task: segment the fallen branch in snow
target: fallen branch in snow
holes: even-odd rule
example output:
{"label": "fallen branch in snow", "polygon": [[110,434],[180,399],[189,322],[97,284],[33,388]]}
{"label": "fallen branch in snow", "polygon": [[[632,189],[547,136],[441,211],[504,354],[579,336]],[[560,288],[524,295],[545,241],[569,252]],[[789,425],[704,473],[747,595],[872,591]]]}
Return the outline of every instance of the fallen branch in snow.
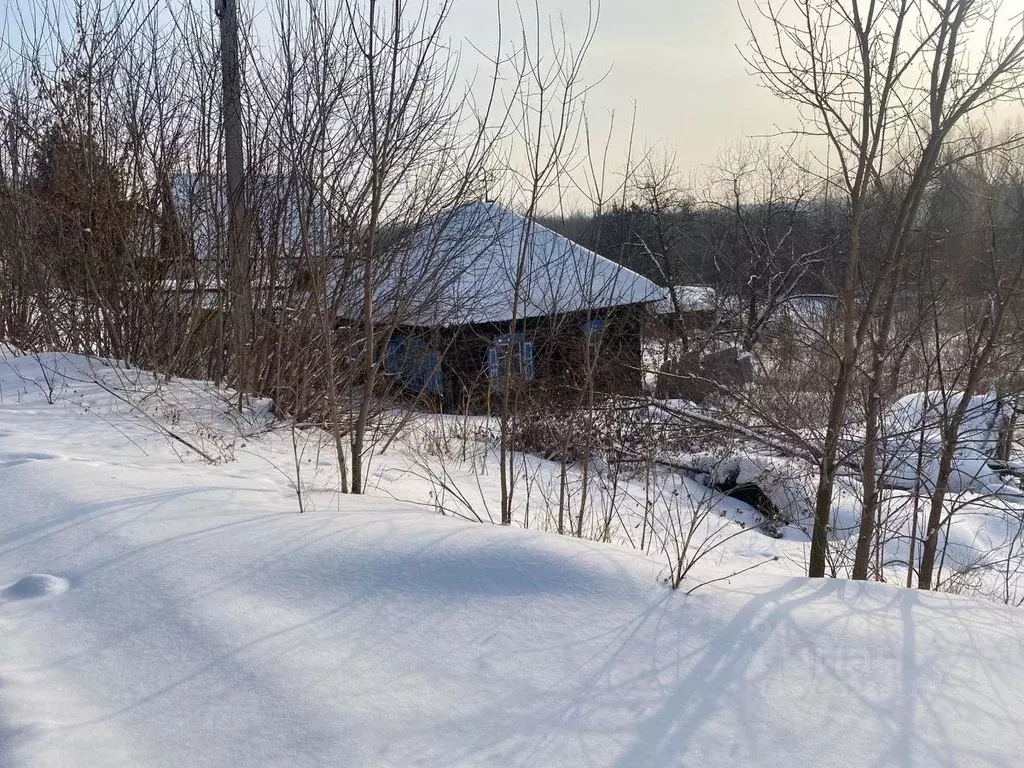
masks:
{"label": "fallen branch in snow", "polygon": [[[406,474],[430,483],[435,494],[433,503],[437,511],[443,514],[447,513],[455,517],[471,522],[484,523],[484,519],[460,488],[458,483],[451,475],[447,467],[442,466],[438,473],[424,463],[419,464],[425,469],[423,475],[412,470],[405,470]],[[463,512],[456,508],[446,506],[442,498],[442,492],[450,495],[468,512]],[[484,510],[487,514],[487,522],[493,523],[494,521],[483,494],[484,489],[480,488],[481,500]],[[401,498],[387,491],[390,497],[398,501],[417,504],[422,502]]]}
{"label": "fallen branch in snow", "polygon": [[803,448],[799,448],[791,444],[764,435],[745,426],[713,417],[695,410],[679,408],[668,405],[664,402],[652,399],[648,403],[653,407],[667,414],[681,417],[724,430],[741,436],[772,449],[776,450],[785,455],[804,459],[813,463],[819,463],[821,455],[819,451],[805,443]]}
{"label": "fallen branch in snow", "polygon": [[700,588],[708,585],[730,579],[762,566],[768,563],[778,561],[778,555],[774,555],[766,560],[759,562],[724,576],[702,582],[689,589],[685,594],[688,596]]}
{"label": "fallen branch in snow", "polygon": [[119,401],[127,405],[134,411],[140,414],[162,434],[166,437],[183,445],[193,451],[210,464],[218,464],[217,459],[166,427],[153,417],[137,404],[112,389],[94,376],[92,382]]}

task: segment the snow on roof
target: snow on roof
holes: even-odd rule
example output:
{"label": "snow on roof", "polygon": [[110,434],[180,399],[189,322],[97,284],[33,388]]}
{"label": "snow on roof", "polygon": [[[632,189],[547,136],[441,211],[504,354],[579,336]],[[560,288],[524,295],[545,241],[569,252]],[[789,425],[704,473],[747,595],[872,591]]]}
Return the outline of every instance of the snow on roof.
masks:
{"label": "snow on roof", "polygon": [[794,318],[815,319],[820,319],[831,314],[839,309],[839,301],[836,296],[827,294],[794,294],[786,299],[782,305],[782,310]]}
{"label": "snow on roof", "polygon": [[[655,305],[656,314],[662,315],[675,313],[677,301],[679,311],[686,312],[714,312],[719,303],[719,296],[717,291],[710,286],[696,285],[680,285],[670,289],[664,289],[666,296]],[[674,293],[676,301],[674,302],[671,293]]]}
{"label": "snow on roof", "polygon": [[660,287],[640,275],[496,203],[475,202],[435,216],[412,236],[406,248],[391,266],[376,297],[378,306],[399,314],[406,324],[447,326],[503,321],[591,309],[659,301],[665,295]]}

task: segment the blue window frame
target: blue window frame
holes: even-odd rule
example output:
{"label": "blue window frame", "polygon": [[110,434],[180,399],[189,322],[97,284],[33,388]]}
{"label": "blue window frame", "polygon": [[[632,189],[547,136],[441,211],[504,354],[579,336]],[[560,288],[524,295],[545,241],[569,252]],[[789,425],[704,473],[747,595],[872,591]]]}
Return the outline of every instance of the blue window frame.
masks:
{"label": "blue window frame", "polygon": [[589,356],[592,361],[597,359],[600,353],[601,343],[605,327],[605,322],[603,318],[594,318],[583,323],[583,332],[585,341],[589,352]]}
{"label": "blue window frame", "polygon": [[487,348],[486,357],[487,372],[493,388],[500,389],[505,379],[510,375],[516,376],[519,380],[528,381],[534,378],[534,362],[535,354],[533,342],[524,339],[523,334],[517,333],[510,337],[508,333],[495,337]]}
{"label": "blue window frame", "polygon": [[396,377],[406,389],[433,394],[442,394],[444,386],[443,372],[440,353],[436,350],[430,349],[422,339],[413,338],[396,335],[389,340],[384,359],[384,369],[387,374]]}

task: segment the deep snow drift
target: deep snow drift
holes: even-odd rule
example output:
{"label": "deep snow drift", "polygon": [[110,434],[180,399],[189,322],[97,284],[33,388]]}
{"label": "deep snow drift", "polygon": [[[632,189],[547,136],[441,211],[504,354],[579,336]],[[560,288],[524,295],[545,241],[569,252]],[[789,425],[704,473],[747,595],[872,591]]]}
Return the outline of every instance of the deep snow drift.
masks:
{"label": "deep snow drift", "polygon": [[[700,766],[1017,765],[1024,746],[1024,646],[1019,611],[966,599],[835,580],[815,583],[759,571],[682,596],[659,583],[662,562],[618,547],[455,520],[383,497],[343,497],[327,489],[307,490],[310,512],[299,515],[284,434],[263,433],[270,417],[258,406],[231,435],[216,426],[225,404],[205,386],[178,382],[158,388],[152,378],[68,357],[0,361],[0,764],[7,766],[695,765]],[[207,464],[166,431],[230,462]]]}

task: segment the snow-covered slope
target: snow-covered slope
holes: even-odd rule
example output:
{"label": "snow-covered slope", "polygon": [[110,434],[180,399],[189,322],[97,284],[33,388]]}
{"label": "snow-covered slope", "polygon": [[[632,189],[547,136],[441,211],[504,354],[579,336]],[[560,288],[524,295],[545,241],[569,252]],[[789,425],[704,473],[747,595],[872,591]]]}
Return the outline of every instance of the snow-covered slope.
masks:
{"label": "snow-covered slope", "polygon": [[[188,427],[189,415],[202,405],[209,424],[223,403],[198,384],[155,388],[144,374],[91,367],[79,358],[19,359],[0,365],[0,766],[67,766],[695,765],[700,766],[1017,765],[1024,746],[1024,648],[1018,611],[964,599],[840,581],[816,582],[753,573],[685,596],[658,583],[659,563],[624,549],[538,533],[456,521],[378,497],[342,497],[325,490],[309,492],[310,512],[300,515],[283,457],[284,435],[259,434],[267,422],[258,408],[232,438],[224,431]],[[199,441],[196,447],[232,460],[213,466],[196,460],[187,447],[157,430],[159,424]],[[131,406],[89,381],[90,376],[138,395]]]}

